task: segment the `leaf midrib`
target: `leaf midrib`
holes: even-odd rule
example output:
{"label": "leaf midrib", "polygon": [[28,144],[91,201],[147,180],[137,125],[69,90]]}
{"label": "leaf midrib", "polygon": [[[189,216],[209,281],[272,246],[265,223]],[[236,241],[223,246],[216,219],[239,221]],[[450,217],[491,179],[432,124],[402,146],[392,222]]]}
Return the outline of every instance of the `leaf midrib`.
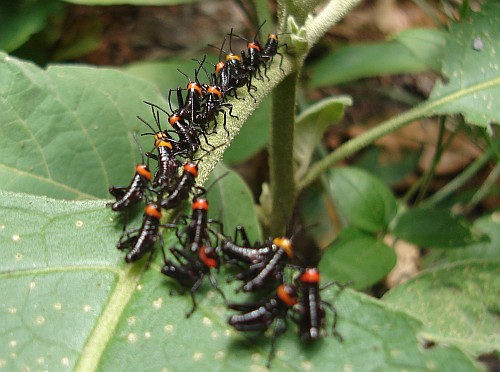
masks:
{"label": "leaf midrib", "polygon": [[108,301],[104,306],[102,311],[91,333],[86,342],[74,369],[77,372],[84,372],[97,370],[100,360],[111,338],[114,334],[117,325],[136,288],[144,272],[143,270],[139,269],[134,265],[128,265],[124,268],[110,268],[110,270],[116,273],[118,277],[117,282]]}

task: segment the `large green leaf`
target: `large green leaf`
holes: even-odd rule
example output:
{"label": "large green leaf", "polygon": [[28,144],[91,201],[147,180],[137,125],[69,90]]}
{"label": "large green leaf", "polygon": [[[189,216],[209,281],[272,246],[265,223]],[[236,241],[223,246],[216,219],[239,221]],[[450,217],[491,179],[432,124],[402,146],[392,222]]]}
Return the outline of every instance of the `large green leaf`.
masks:
{"label": "large green leaf", "polygon": [[[109,184],[123,184],[129,181],[133,173],[133,165],[137,160],[139,152],[131,134],[133,130],[141,132],[151,131],[135,117],[139,115],[154,123],[148,106],[141,102],[147,100],[162,104],[163,100],[154,86],[114,70],[79,66],[51,66],[45,71],[30,63],[21,61],[0,53],[0,109],[1,115],[0,136],[1,159],[0,168],[0,188],[4,190],[20,191],[60,198],[80,198],[107,197]],[[150,150],[151,136],[143,141]]]}
{"label": "large green leaf", "polygon": [[[0,192],[0,287],[4,296],[0,308],[0,344],[0,360],[5,370],[41,369],[55,371],[73,369],[78,371],[105,370],[134,371],[148,369],[191,370],[196,369],[241,371],[263,366],[269,349],[268,339],[261,337],[257,340],[237,335],[226,323],[227,313],[220,298],[205,284],[197,293],[198,309],[189,320],[184,317],[190,306],[190,294],[169,296],[169,291],[178,287],[159,273],[160,265],[156,260],[145,272],[144,262],[126,266],[114,245],[120,233],[120,227],[102,201],[82,202],[68,202],[20,194]],[[325,337],[323,341],[306,347],[298,341],[295,328],[291,322],[289,332],[278,340],[276,358],[273,365],[281,370],[294,370],[314,367],[318,370],[344,371],[347,367],[358,371],[369,365],[378,370],[409,369],[459,369],[476,370],[475,364],[457,348],[438,345],[430,349],[423,349],[417,336],[422,324],[405,314],[348,288],[342,291],[330,289],[322,293],[323,299],[334,302],[338,312],[338,330],[345,340],[341,343],[334,337]],[[222,275],[217,275],[218,281],[231,301],[237,299],[229,290]]]}
{"label": "large green leaf", "polygon": [[[146,80],[157,86],[164,96],[168,97],[169,91],[178,87],[186,88],[188,81],[177,69],[181,70],[193,79],[194,79],[194,75],[193,70],[198,66],[195,61],[180,59],[172,59],[170,60],[146,61],[134,62],[121,68],[121,70],[137,78]],[[172,104],[175,105],[176,101],[175,93],[172,93]]]}
{"label": "large green leaf", "polygon": [[267,145],[269,138],[270,110],[271,107],[270,100],[265,100],[255,111],[242,128],[238,135],[224,154],[224,163],[231,164],[240,163],[247,159],[261,150]]}
{"label": "large green leaf", "polygon": [[488,235],[490,241],[481,242],[474,244],[462,247],[462,249],[456,249],[447,251],[447,256],[449,260],[454,261],[477,258],[490,259],[495,259],[500,260],[500,213],[497,212],[493,214],[484,216],[476,220],[473,225],[473,228]]}
{"label": "large green leaf", "polygon": [[443,59],[443,74],[447,77],[447,82],[438,81],[435,86],[430,97],[430,103],[435,105],[431,110],[432,114],[441,114],[462,113],[468,122],[485,127],[491,123],[500,123],[500,109],[498,105],[500,98],[500,41],[500,29],[498,25],[500,21],[500,3],[496,1],[488,1],[482,7],[481,11],[472,13],[460,22],[452,24]]}
{"label": "large green leaf", "polygon": [[471,224],[462,217],[453,215],[448,210],[416,208],[409,210],[398,216],[393,232],[395,236],[417,245],[424,247],[453,248],[459,248],[465,245],[476,243],[482,239],[488,239],[473,231]]}
{"label": "large green leaf", "polygon": [[337,123],[342,117],[344,113],[344,107],[352,104],[352,99],[348,96],[335,96],[326,98],[309,107],[297,117],[295,122],[294,145],[294,160],[297,162],[296,177],[300,179],[305,173],[311,161],[312,156],[326,129],[333,124]]}
{"label": "large green leaf", "polygon": [[23,44],[35,33],[41,30],[45,25],[49,16],[62,10],[61,3],[57,0],[40,0],[36,1],[28,0],[19,0],[17,1],[4,1],[0,3],[0,49],[9,52],[15,50]]}
{"label": "large green leaf", "polygon": [[381,75],[417,72],[423,71],[438,67],[443,51],[444,35],[441,31],[417,29],[403,32],[390,41],[366,45],[357,45],[344,47],[330,54],[314,66],[311,82],[312,87],[319,87],[339,84],[357,79]]}
{"label": "large green leaf", "polygon": [[378,232],[387,228],[390,222],[396,213],[396,201],[390,190],[379,180],[365,171],[352,167],[345,167],[332,170],[328,175],[328,182],[329,194],[337,207],[337,211],[345,226],[353,226],[368,232]]}
{"label": "large green leaf", "polygon": [[210,176],[206,183],[206,187],[210,188],[208,195],[210,202],[210,217],[223,223],[224,231],[226,235],[233,237],[236,226],[239,225],[245,226],[246,231],[251,241],[262,240],[262,236],[254,207],[253,197],[250,190],[242,178],[235,172],[231,170],[223,163],[219,163]]}
{"label": "large green leaf", "polygon": [[458,262],[454,264],[442,266],[425,272],[401,286],[394,288],[384,296],[384,301],[398,306],[424,322],[424,337],[439,342],[456,344],[477,355],[487,353],[500,351],[500,327],[497,316],[500,312],[500,261],[474,261]]}
{"label": "large green leaf", "polygon": [[360,155],[354,164],[372,174],[384,182],[384,184],[390,187],[395,186],[402,182],[413,172],[417,169],[418,164],[420,157],[420,152],[417,151],[403,150],[401,155],[392,157],[387,155],[380,147],[370,147]]}
{"label": "large green leaf", "polygon": [[362,289],[374,284],[379,281],[387,275],[396,263],[396,255],[393,249],[374,237],[354,228],[347,228],[340,233],[333,245],[326,250],[321,259],[319,267],[325,278],[332,280],[337,280],[345,283],[352,282],[352,287]]}
{"label": "large green leaf", "polygon": [[429,68],[431,68],[436,71],[439,71],[441,67],[441,61],[447,36],[445,32],[435,29],[414,29],[405,30],[395,35],[394,39],[408,48],[412,53],[415,58],[425,64]]}
{"label": "large green leaf", "polygon": [[476,220],[473,225],[473,230],[482,232],[488,236],[490,240],[451,249],[444,250],[440,249],[435,249],[424,256],[424,264],[426,267],[435,266],[440,264],[471,259],[479,259],[500,260],[500,214],[497,212],[492,214],[481,217]]}
{"label": "large green leaf", "polygon": [[[132,130],[141,132],[150,131],[136,118],[138,114],[153,124],[150,108],[141,101],[148,100],[167,108],[168,104],[153,85],[115,70],[80,66],[49,66],[47,70],[43,70],[30,63],[18,60],[2,53],[0,57],[0,109],[2,113],[0,127],[0,188],[6,190],[21,191],[60,198],[81,198],[106,197],[109,184],[121,185],[129,181],[139,153],[131,135]],[[200,166],[199,180],[204,182],[247,119],[264,98],[292,67],[289,59],[285,56],[283,60],[282,71],[276,63],[267,70],[268,80],[255,80],[256,90],[251,98],[245,89],[238,93],[241,99],[230,99],[235,117],[227,117],[227,131],[219,128],[215,134],[209,136],[210,145],[203,148],[214,148],[203,160]],[[149,150],[153,139],[149,136],[143,138],[143,148]],[[166,117],[162,117],[162,128],[165,128]],[[222,122],[222,114],[217,121]]]}

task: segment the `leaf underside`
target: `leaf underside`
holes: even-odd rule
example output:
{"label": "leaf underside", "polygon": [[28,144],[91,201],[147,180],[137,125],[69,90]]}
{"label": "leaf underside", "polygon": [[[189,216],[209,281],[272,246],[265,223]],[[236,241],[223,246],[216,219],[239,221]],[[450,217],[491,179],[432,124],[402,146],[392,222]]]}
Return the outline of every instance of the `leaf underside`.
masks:
{"label": "leaf underside", "polygon": [[[248,338],[238,335],[226,324],[227,311],[220,296],[206,283],[196,295],[199,307],[191,319],[184,318],[191,305],[189,295],[169,295],[169,291],[179,289],[174,283],[160,274],[159,256],[145,272],[144,262],[127,266],[122,259],[123,254],[114,248],[122,227],[112,212],[105,208],[102,201],[68,202],[21,194],[1,192],[0,197],[1,264],[0,285],[4,295],[0,310],[0,322],[3,326],[0,343],[9,347],[0,349],[0,360],[7,370],[36,369],[62,370],[69,368],[80,370],[142,370],[147,362],[147,369],[186,369],[200,367],[210,370],[247,370],[248,366],[263,366],[270,345],[267,337]],[[277,356],[272,364],[278,368],[294,370],[314,367],[318,370],[362,369],[368,363],[376,369],[417,369],[465,367],[472,370],[476,367],[459,349],[439,345],[431,349],[422,349],[416,336],[422,325],[404,313],[390,308],[364,295],[350,290],[329,289],[321,296],[335,305],[338,313],[338,329],[345,341],[329,336],[310,346],[301,345],[297,336],[295,324],[291,323],[289,331],[278,341]],[[226,276],[216,275],[219,283],[231,301],[242,302],[242,296],[236,298],[225,283]]]}

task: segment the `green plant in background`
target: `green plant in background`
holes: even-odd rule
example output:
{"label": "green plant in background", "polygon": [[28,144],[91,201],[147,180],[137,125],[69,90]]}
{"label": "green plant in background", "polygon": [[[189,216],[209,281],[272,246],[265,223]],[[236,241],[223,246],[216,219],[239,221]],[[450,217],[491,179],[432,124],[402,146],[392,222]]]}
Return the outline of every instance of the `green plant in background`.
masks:
{"label": "green plant in background", "polygon": [[[200,180],[215,179],[227,170],[224,165],[214,167],[222,159],[240,161],[268,143],[270,158],[270,187],[261,195],[260,211],[267,211],[269,233],[282,234],[298,195],[304,193],[303,214],[306,223],[321,223],[310,232],[321,247],[335,237],[319,264],[325,279],[354,282],[353,288],[366,289],[380,281],[395,266],[396,254],[383,238],[390,236],[433,250],[426,258],[427,271],[377,300],[352,289],[324,291],[325,299],[335,299],[342,342],[331,336],[314,345],[302,345],[291,329],[279,340],[277,357],[272,365],[277,368],[329,370],[402,369],[473,370],[481,368],[473,359],[485,354],[498,355],[500,344],[498,323],[500,279],[498,212],[486,214],[472,222],[463,217],[494,188],[499,173],[497,127],[500,115],[496,102],[500,101],[500,32],[497,27],[500,7],[495,1],[484,2],[480,11],[471,12],[466,1],[460,10],[462,15],[445,30],[408,30],[379,45],[347,47],[331,54],[312,67],[312,85],[317,87],[382,74],[438,70],[445,80],[436,84],[430,96],[404,113],[379,124],[327,154],[320,144],[325,128],[342,117],[345,105],[356,105],[349,96],[329,97],[306,108],[295,117],[298,79],[309,51],[358,1],[278,1],[278,25],[287,46],[281,68],[278,55],[268,73],[270,80],[256,81],[255,101],[243,92],[244,101],[232,101],[237,119],[228,117],[229,138],[223,130],[209,138],[217,149],[201,163]],[[144,263],[126,265],[114,246],[121,231],[120,221],[105,206],[109,185],[128,182],[138,154],[131,133],[144,130],[135,116],[149,117],[143,99],[166,105],[165,89],[186,83],[175,73],[162,87],[135,76],[145,76],[158,67],[150,63],[115,69],[49,64],[46,69],[0,52],[0,152],[0,286],[5,297],[0,307],[1,340],[0,365],[8,370],[30,369],[125,370],[196,368],[246,370],[253,365],[263,366],[270,341],[258,342],[237,334],[226,325],[226,310],[209,291],[199,297],[199,309],[189,321],[183,316],[189,307],[189,296],[168,296],[174,285],[159,274],[160,260],[146,270]],[[443,132],[469,131],[470,138],[482,149],[482,156],[434,195],[427,196],[432,167],[400,201],[378,177],[356,167],[331,167],[414,120],[437,115],[441,116],[434,166],[446,146]],[[43,29],[45,21],[63,17],[64,7],[56,0],[33,4],[27,0],[0,12],[0,48],[26,56],[28,36]],[[253,239],[262,237],[249,190],[233,171],[210,191],[211,209],[230,232],[236,223],[247,226]],[[343,228],[339,232],[323,231],[325,200],[334,204]],[[462,186],[488,164],[493,164],[488,177],[472,195],[461,194]],[[76,47],[58,51],[60,56],[77,54],[96,45],[92,35]],[[266,2],[255,1],[258,24],[271,18]],[[268,137],[264,118],[252,122],[252,112],[265,118],[267,105],[272,113]],[[167,247],[175,241],[174,233],[164,232]],[[104,1],[77,1],[86,4],[110,4]],[[179,66],[170,60],[171,71]],[[273,31],[269,21],[264,27]]]}

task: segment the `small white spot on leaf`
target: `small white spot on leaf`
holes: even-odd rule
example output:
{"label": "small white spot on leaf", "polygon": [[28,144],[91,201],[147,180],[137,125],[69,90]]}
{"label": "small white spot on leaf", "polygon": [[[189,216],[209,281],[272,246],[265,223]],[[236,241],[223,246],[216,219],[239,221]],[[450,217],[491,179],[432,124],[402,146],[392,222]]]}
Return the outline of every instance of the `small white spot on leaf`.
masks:
{"label": "small white spot on leaf", "polygon": [[42,326],[45,322],[45,318],[44,317],[40,315],[41,316],[37,316],[35,320],[36,325]]}
{"label": "small white spot on leaf", "polygon": [[16,261],[18,261],[22,260],[23,256],[24,255],[20,252],[19,252],[17,253],[16,253],[15,257]]}
{"label": "small white spot on leaf", "polygon": [[222,316],[225,314],[226,310],[227,309],[223,306],[221,305],[217,305],[213,307],[214,311],[217,315]]}
{"label": "small white spot on leaf", "polygon": [[395,349],[391,349],[390,352],[391,356],[397,357],[397,356],[401,354],[401,350]]}
{"label": "small white spot on leaf", "polygon": [[303,361],[301,364],[302,369],[305,370],[309,371],[313,369],[314,367],[313,363],[310,361]]}
{"label": "small white spot on leaf", "polygon": [[12,240],[15,242],[20,241],[21,237],[19,236],[21,235],[15,234],[12,236]]}
{"label": "small white spot on leaf", "polygon": [[203,357],[203,353],[199,352],[195,352],[193,355],[193,360],[198,361],[202,359]]}
{"label": "small white spot on leaf", "polygon": [[138,284],[136,288],[139,292],[140,291],[143,289],[143,285],[139,284]]}
{"label": "small white spot on leaf", "polygon": [[493,213],[491,217],[493,222],[498,223],[500,223],[500,212],[496,212],[494,213]]}
{"label": "small white spot on leaf", "polygon": [[91,309],[92,309],[90,305],[86,304],[83,306],[83,311],[87,313],[91,311]]}
{"label": "small white spot on leaf", "polygon": [[9,341],[9,345],[12,349],[13,348],[17,345],[17,341],[16,340],[13,340]]}
{"label": "small white spot on leaf", "polygon": [[35,289],[36,287],[36,283],[32,281],[32,282],[29,283],[29,288],[31,289]]}
{"label": "small white spot on leaf", "polygon": [[15,314],[17,313],[17,309],[14,307],[10,307],[9,309],[8,307],[8,312],[11,314]]}
{"label": "small white spot on leaf", "polygon": [[164,328],[165,332],[170,333],[172,333],[174,328],[175,327],[171,324],[166,324]]}
{"label": "small white spot on leaf", "polygon": [[144,335],[145,339],[150,339],[151,337],[151,332],[147,331]]}
{"label": "small white spot on leaf", "polygon": [[75,223],[75,225],[78,229],[79,228],[83,226],[83,221],[79,220],[78,219]]}
{"label": "small white spot on leaf", "polygon": [[212,331],[211,334],[211,338],[215,340],[216,339],[219,337],[219,333],[215,331]]}
{"label": "small white spot on leaf", "polygon": [[224,351],[219,351],[215,353],[214,358],[216,360],[222,360],[225,356],[225,355]]}
{"label": "small white spot on leaf", "polygon": [[484,47],[484,41],[479,37],[475,37],[472,42],[472,49],[479,52],[480,51],[482,51]]}
{"label": "small white spot on leaf", "polygon": [[137,335],[134,333],[129,333],[127,337],[128,342],[131,343],[135,343],[137,340]]}
{"label": "small white spot on leaf", "polygon": [[209,317],[204,317],[202,321],[204,323],[202,324],[208,327],[212,326],[212,322],[211,319],[207,318]]}
{"label": "small white spot on leaf", "polygon": [[163,302],[163,298],[161,297],[153,301],[153,307],[156,309],[160,309],[162,306]]}
{"label": "small white spot on leaf", "polygon": [[429,370],[436,370],[437,366],[437,363],[435,361],[431,360],[430,360],[426,362],[426,365]]}
{"label": "small white spot on leaf", "polygon": [[351,364],[347,364],[345,365],[344,366],[344,372],[352,372],[353,370],[353,366]]}
{"label": "small white spot on leaf", "polygon": [[44,364],[45,362],[45,358],[42,356],[41,356],[36,359],[37,364]]}
{"label": "small white spot on leaf", "polygon": [[64,357],[62,358],[61,359],[61,364],[64,366],[69,366],[70,362],[68,357]]}
{"label": "small white spot on leaf", "polygon": [[127,320],[128,325],[130,326],[135,325],[136,321],[136,317],[134,316],[130,316]]}
{"label": "small white spot on leaf", "polygon": [[60,311],[62,308],[62,304],[58,302],[53,305],[54,309]]}
{"label": "small white spot on leaf", "polygon": [[210,290],[207,293],[207,298],[212,299],[213,299],[217,296],[215,292],[216,291]]}

